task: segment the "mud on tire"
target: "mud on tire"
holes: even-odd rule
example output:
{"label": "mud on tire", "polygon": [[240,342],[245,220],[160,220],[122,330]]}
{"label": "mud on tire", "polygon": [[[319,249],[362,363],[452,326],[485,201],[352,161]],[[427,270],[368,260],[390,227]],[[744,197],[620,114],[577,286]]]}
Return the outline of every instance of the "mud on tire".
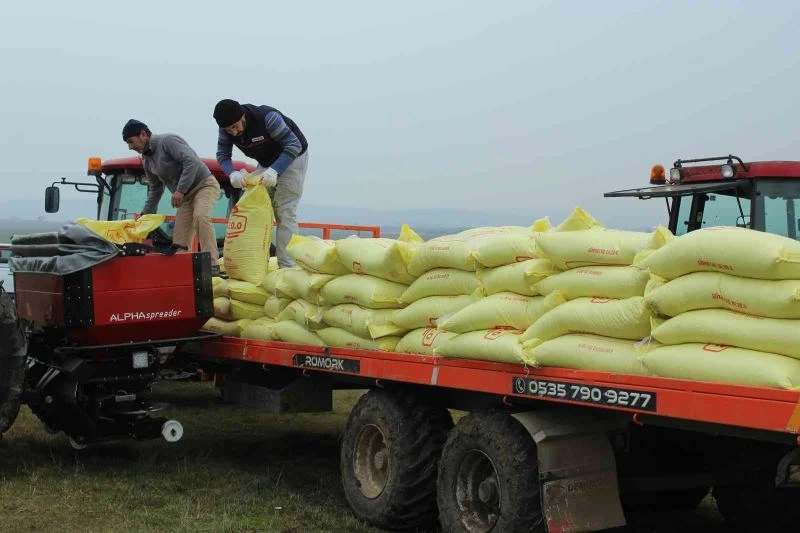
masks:
{"label": "mud on tire", "polygon": [[436,516],[436,486],[437,466],[446,435],[453,425],[449,412],[443,407],[433,405],[420,396],[409,392],[380,390],[376,389],[364,394],[351,411],[342,440],[340,461],[341,477],[346,498],[353,512],[361,519],[379,528],[390,530],[409,530],[434,523]]}
{"label": "mud on tire", "polygon": [[442,453],[439,469],[437,496],[441,525],[445,533],[484,533],[493,532],[516,533],[545,533],[546,527],[541,508],[536,447],[530,435],[516,419],[503,412],[478,412],[466,415],[450,433]]}

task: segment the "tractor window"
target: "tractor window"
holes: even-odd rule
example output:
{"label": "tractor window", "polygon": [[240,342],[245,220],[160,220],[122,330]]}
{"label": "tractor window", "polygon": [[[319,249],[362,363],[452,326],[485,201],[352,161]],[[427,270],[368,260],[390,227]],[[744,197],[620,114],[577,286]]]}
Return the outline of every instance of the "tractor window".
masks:
{"label": "tractor window", "polygon": [[763,220],[764,231],[797,239],[800,231],[800,184],[795,182],[771,180],[769,181],[761,181],[757,184],[758,198],[758,217]]}
{"label": "tractor window", "polygon": [[687,233],[689,224],[692,202],[692,196],[685,196],[683,197],[676,197],[674,201],[679,201],[679,207],[677,223],[675,231],[675,235],[682,235]]}
{"label": "tractor window", "polygon": [[705,195],[705,199],[702,217],[702,227],[729,226],[750,227],[750,198],[739,198],[737,202],[737,196],[731,194],[717,193],[710,193]]}
{"label": "tractor window", "polygon": [[[143,208],[147,197],[148,189],[144,177],[128,175],[122,175],[114,182],[115,194],[119,200],[112,204],[111,220],[117,220],[131,218]],[[230,200],[221,189],[219,199],[212,210],[212,218],[227,218],[229,211]],[[157,213],[171,216],[177,211],[171,206],[171,193],[166,188],[158,205]],[[224,238],[226,230],[226,223],[215,223],[215,229],[218,240]],[[161,227],[171,239],[174,222],[169,220]]]}

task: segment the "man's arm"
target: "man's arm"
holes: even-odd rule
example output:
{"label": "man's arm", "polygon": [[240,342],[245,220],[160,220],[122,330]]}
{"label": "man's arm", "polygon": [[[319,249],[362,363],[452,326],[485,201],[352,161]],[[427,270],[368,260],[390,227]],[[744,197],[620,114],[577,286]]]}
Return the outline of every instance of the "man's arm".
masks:
{"label": "man's arm", "polygon": [[142,215],[156,213],[158,206],[158,204],[163,194],[164,189],[164,185],[162,181],[147,170],[147,166],[143,164],[144,171],[148,181],[148,192],[145,204],[142,210]]}
{"label": "man's arm", "polygon": [[232,161],[232,152],[233,144],[228,134],[221,128],[219,130],[216,157],[221,169],[225,172],[226,175],[230,175],[234,171],[234,167]]}
{"label": "man's arm", "polygon": [[280,114],[274,111],[269,111],[265,117],[265,123],[267,131],[272,139],[281,144],[282,148],[281,154],[271,166],[271,167],[278,175],[282,174],[302,151],[302,144],[298,138],[285,122]]}
{"label": "man's arm", "polygon": [[182,172],[175,190],[183,194],[188,193],[194,182],[195,178],[200,171],[204,164],[196,153],[183,139],[176,135],[165,135],[162,139],[161,143],[167,153],[174,159],[181,162],[182,166]]}

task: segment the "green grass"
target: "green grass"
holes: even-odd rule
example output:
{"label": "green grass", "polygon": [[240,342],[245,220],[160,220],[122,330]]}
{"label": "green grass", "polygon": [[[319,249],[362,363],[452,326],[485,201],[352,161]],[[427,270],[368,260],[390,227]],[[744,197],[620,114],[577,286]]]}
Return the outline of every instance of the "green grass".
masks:
{"label": "green grass", "polygon": [[[170,531],[181,532],[270,532],[287,533],[330,532],[379,533],[353,517],[347,506],[339,480],[339,441],[349,410],[361,393],[356,391],[336,391],[333,413],[286,415],[266,414],[258,410],[218,404],[215,390],[206,383],[165,383],[158,386],[158,394],[174,406],[165,414],[184,423],[185,436],[177,445],[156,441],[107,443],[75,453],[62,435],[48,435],[28,409],[23,407],[18,421],[0,442],[0,531],[75,531],[94,532],[119,531],[134,532]],[[673,531],[715,533],[725,531],[711,500],[693,512],[634,516],[635,525],[624,530],[631,533],[665,533]]]}

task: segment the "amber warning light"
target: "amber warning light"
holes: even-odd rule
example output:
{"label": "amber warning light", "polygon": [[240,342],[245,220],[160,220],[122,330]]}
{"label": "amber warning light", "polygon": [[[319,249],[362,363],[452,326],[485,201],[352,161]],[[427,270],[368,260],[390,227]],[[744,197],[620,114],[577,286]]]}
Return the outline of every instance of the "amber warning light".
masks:
{"label": "amber warning light", "polygon": [[654,185],[662,185],[666,183],[665,172],[665,168],[661,165],[657,164],[652,167],[650,177],[650,183]]}
{"label": "amber warning light", "polygon": [[100,176],[102,173],[102,161],[100,157],[90,157],[88,160],[88,164],[87,175],[91,175]]}

